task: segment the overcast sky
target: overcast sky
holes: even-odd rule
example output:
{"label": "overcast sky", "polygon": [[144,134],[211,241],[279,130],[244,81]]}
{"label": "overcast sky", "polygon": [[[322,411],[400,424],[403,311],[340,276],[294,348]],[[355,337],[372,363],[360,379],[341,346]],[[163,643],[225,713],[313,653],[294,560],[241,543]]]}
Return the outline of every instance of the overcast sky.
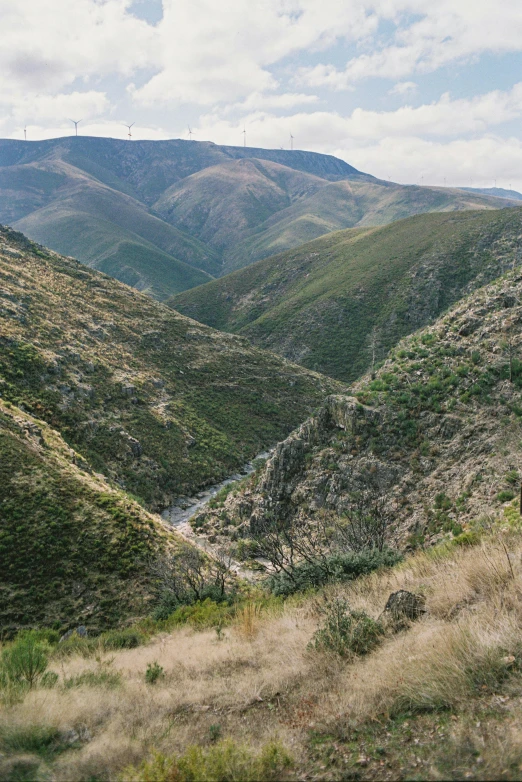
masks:
{"label": "overcast sky", "polygon": [[43,0],[0,0],[0,136],[23,139],[25,125],[30,141],[74,133],[70,119],[81,119],[79,133],[126,139],[125,123],[134,122],[133,139],[187,138],[189,124],[196,139],[241,146],[245,128],[248,146],[289,148],[292,133],[297,148],[330,153],[371,174],[404,183],[492,186],[522,188],[522,0]]}

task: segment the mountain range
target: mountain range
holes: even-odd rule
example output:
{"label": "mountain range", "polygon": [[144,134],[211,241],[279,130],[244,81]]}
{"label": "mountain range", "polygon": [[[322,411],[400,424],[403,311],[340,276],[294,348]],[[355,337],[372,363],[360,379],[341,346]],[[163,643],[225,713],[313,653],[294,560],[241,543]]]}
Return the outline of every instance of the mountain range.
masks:
{"label": "mountain range", "polygon": [[37,142],[0,139],[0,221],[64,255],[72,256],[160,300],[330,232],[349,227],[382,225],[419,212],[495,208],[514,205],[513,197],[500,199],[495,195],[453,189],[404,186],[379,180],[334,157],[310,152],[221,146],[208,142],[184,141],[127,141],[88,137],[70,137]]}

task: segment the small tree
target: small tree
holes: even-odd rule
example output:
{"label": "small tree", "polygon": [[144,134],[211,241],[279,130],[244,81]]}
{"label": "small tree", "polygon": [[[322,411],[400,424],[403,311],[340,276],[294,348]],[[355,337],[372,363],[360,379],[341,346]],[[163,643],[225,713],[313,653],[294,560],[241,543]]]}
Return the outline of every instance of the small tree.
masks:
{"label": "small tree", "polygon": [[210,596],[219,599],[223,599],[232,578],[231,559],[223,552],[219,551],[215,557],[211,557],[189,543],[183,542],[176,552],[161,558],[153,563],[152,570],[158,581],[158,590],[162,604],[172,611],[177,605],[190,604]]}
{"label": "small tree", "polygon": [[337,534],[338,544],[341,549],[347,549],[358,552],[367,549],[375,549],[382,551],[386,545],[393,519],[385,498],[382,494],[374,493],[374,489],[367,489],[352,493],[350,504],[344,514],[344,518],[337,526]]}
{"label": "small tree", "polygon": [[30,688],[34,687],[46,672],[48,665],[50,648],[48,644],[34,637],[31,632],[26,632],[19,635],[12,645],[2,651],[0,677],[4,685],[13,684],[25,685]]}

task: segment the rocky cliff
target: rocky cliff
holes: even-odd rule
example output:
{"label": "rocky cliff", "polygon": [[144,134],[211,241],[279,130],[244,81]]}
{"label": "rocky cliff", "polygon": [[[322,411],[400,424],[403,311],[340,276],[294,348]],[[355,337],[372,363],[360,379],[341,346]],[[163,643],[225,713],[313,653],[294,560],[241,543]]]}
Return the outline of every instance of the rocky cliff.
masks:
{"label": "rocky cliff", "polygon": [[317,413],[279,444],[262,470],[235,494],[231,492],[221,508],[197,522],[202,529],[247,536],[257,521],[267,515],[296,520],[342,516],[355,494],[369,487],[382,497],[393,520],[393,535],[400,544],[437,540],[442,535],[459,535],[473,522],[486,524],[488,514],[510,514],[509,502],[517,500],[522,463],[520,448],[522,433],[522,274],[513,272],[467,298],[434,325],[401,342],[374,377],[367,376],[351,388],[352,395],[331,395]]}

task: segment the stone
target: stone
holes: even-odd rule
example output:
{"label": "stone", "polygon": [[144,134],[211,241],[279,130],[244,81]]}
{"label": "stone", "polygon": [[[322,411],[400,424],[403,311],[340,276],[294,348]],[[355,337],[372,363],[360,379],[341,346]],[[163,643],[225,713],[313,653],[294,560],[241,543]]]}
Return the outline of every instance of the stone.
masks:
{"label": "stone", "polygon": [[83,625],[81,625],[76,628],[70,630],[65,633],[60,639],[60,643],[69,639],[73,634],[77,634],[80,637],[84,638],[88,637],[88,633],[87,628]]}
{"label": "stone", "polygon": [[422,595],[417,595],[406,590],[399,590],[390,595],[385,606],[383,613],[383,618],[388,617],[395,621],[402,621],[407,620],[414,621],[426,612],[425,605],[425,599]]}

